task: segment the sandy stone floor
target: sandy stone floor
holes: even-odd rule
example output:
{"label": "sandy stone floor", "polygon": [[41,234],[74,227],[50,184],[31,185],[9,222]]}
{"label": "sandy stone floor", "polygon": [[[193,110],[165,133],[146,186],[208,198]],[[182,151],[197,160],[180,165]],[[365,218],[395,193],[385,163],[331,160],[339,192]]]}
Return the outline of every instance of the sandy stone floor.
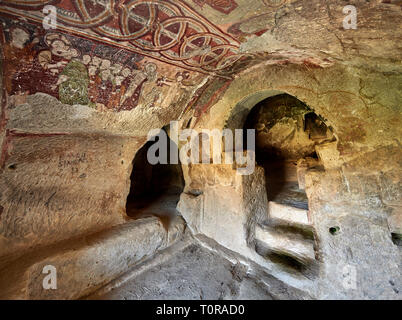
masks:
{"label": "sandy stone floor", "polygon": [[303,294],[292,288],[288,288],[278,280],[268,275],[263,276],[249,273],[249,267],[238,263],[234,264],[220,255],[203,247],[195,242],[192,242],[180,249],[170,248],[160,254],[151,261],[135,268],[121,279],[115,281],[87,298],[92,299],[134,300],[179,299],[194,300],[217,299],[260,299],[264,300],[281,299],[304,299]]}

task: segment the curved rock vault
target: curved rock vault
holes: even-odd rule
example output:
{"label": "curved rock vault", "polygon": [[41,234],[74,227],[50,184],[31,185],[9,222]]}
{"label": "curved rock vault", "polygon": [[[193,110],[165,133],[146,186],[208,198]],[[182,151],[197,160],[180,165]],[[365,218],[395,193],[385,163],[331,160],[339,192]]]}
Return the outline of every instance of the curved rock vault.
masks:
{"label": "curved rock vault", "polygon": [[[100,1],[74,0],[3,0],[0,4],[1,77],[0,168],[0,299],[401,299],[401,245],[402,233],[401,190],[402,14],[400,1],[272,0],[151,0]],[[214,163],[212,152],[207,153],[209,163],[184,163],[176,154],[186,154],[186,139],[177,139],[189,129],[198,132],[215,129],[231,133],[255,130],[255,157],[247,158],[253,165],[250,174],[239,174],[244,167],[238,157],[231,163]],[[174,150],[162,164],[150,163],[146,153],[157,143],[147,140],[160,130]],[[196,137],[204,139],[198,152],[203,155],[215,138],[204,133]],[[219,156],[227,157],[239,141],[220,149]],[[251,155],[249,145],[244,145],[239,154]],[[57,280],[56,290],[50,276],[54,270]],[[45,6],[55,13],[51,18]]]}

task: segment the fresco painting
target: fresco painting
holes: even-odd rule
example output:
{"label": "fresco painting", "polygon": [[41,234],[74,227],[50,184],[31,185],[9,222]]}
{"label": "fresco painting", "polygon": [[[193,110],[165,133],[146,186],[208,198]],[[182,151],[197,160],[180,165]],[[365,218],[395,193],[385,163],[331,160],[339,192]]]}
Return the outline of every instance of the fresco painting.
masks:
{"label": "fresco painting", "polygon": [[163,92],[186,88],[195,84],[190,81],[190,72],[175,68],[167,75],[163,75],[158,72],[159,61],[153,61],[142,56],[125,53],[117,48],[107,48],[101,44],[56,32],[50,32],[40,35],[40,28],[34,26],[29,30],[2,18],[5,36],[4,51],[5,68],[12,76],[6,79],[6,88],[7,92],[17,104],[24,103],[24,97],[40,92],[48,94],[58,99],[65,104],[77,104],[88,105],[99,110],[111,110],[115,111],[130,110],[136,107],[140,102],[147,107],[153,107],[161,101]]}
{"label": "fresco painting", "polygon": [[[81,104],[88,105],[98,110],[128,111],[140,104],[146,107],[160,106],[162,101],[166,103],[171,100],[168,96],[178,90],[186,90],[196,83],[195,79],[205,74],[230,80],[230,67],[244,57],[239,51],[239,42],[210,22],[184,3],[154,0],[150,1],[126,1],[104,0],[94,1],[72,0],[46,1],[11,1],[5,0],[0,8],[3,14],[0,20],[4,34],[4,57],[7,74],[13,75],[6,80],[6,90],[14,104],[24,103],[25,97],[39,92],[51,95],[65,104]],[[42,25],[44,15],[42,10],[45,5],[54,5],[57,9],[57,30],[45,30]],[[218,1],[196,1],[201,6],[206,4],[223,13],[228,14],[238,6],[234,0]],[[23,24],[19,21],[22,17],[29,22]],[[86,32],[84,37],[82,31]]]}

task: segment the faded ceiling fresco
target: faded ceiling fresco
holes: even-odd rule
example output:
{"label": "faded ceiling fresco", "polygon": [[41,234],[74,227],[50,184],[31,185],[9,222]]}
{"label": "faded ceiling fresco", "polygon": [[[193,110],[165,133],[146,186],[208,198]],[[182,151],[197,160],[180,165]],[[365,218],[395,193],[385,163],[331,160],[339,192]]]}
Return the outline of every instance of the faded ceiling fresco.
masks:
{"label": "faded ceiling fresco", "polygon": [[[4,35],[3,39],[7,73],[13,75],[7,79],[6,87],[9,94],[16,96],[17,102],[21,95],[43,92],[52,95],[67,104],[89,104],[99,109],[130,110],[140,103],[146,106],[152,106],[160,102],[170,92],[192,86],[199,81],[200,73],[229,80],[231,72],[230,65],[248,56],[239,52],[239,41],[196,11],[207,7],[225,16],[237,8],[235,0],[221,1],[204,1],[198,0],[191,2],[193,8],[182,1],[121,1],[111,0],[97,1],[71,0],[49,1],[4,1],[1,7]],[[45,5],[55,5],[57,9],[57,30],[46,30],[41,26],[45,16],[42,11]],[[22,26],[16,20],[22,18],[30,21]],[[259,5],[265,5],[268,1],[263,1]]]}
{"label": "faded ceiling fresco", "polygon": [[[286,0],[260,0],[249,3],[243,0],[196,0],[184,1],[150,0],[146,1],[114,0],[32,0],[5,0],[0,7],[4,47],[5,70],[13,76],[6,78],[6,88],[9,95],[14,97],[14,105],[23,102],[26,95],[42,92],[53,96],[66,104],[87,104],[99,110],[111,109],[115,111],[130,110],[140,104],[146,107],[172,102],[169,98],[177,90],[184,92],[200,84],[205,76],[218,79],[219,87],[226,86],[233,74],[253,60],[258,61],[258,55],[240,52],[240,44],[247,36],[254,35],[258,36],[267,31],[266,14],[286,3]],[[44,29],[42,24],[46,15],[42,11],[48,4],[57,7],[57,29]],[[247,5],[252,9],[251,15],[239,9]],[[241,21],[234,24],[227,21]]]}
{"label": "faded ceiling fresco", "polygon": [[[85,37],[91,38],[115,45],[133,52],[140,53],[174,65],[202,72],[217,71],[222,69],[239,57],[237,51],[239,43],[182,2],[158,1],[61,1],[57,2],[58,10],[58,20],[64,25],[61,29],[80,36],[85,32]],[[30,19],[42,21],[41,17],[36,10],[29,5],[26,9],[33,10],[25,15]],[[46,1],[48,5],[54,1]]]}

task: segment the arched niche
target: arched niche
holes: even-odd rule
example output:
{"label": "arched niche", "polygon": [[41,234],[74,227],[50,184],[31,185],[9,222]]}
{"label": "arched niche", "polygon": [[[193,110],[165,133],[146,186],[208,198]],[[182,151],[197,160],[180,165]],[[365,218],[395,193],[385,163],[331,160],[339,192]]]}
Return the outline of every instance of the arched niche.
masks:
{"label": "arched niche", "polygon": [[129,217],[134,218],[138,218],[149,215],[153,215],[168,219],[177,214],[176,206],[184,186],[184,179],[181,164],[170,161],[170,152],[167,153],[167,164],[158,163],[156,164],[151,164],[148,158],[148,151],[153,144],[157,143],[161,134],[163,134],[169,146],[172,142],[163,128],[160,134],[154,141],[146,141],[145,145],[138,150],[133,160],[132,171],[130,178],[130,191],[127,197],[126,206],[126,212]]}

